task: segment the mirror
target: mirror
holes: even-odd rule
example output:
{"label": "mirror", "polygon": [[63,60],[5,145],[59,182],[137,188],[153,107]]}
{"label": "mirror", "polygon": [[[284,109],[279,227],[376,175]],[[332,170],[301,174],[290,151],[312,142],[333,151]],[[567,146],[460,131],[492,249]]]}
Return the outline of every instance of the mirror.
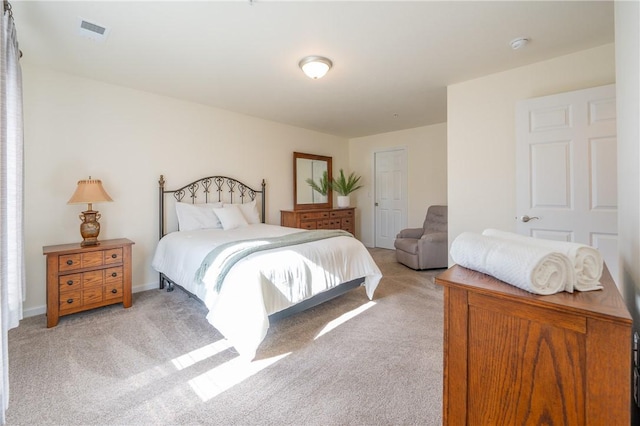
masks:
{"label": "mirror", "polygon": [[327,172],[329,179],[332,177],[332,157],[294,152],[293,157],[294,183],[294,210],[332,208],[332,204],[333,198],[331,189],[328,189],[327,194],[323,195],[316,191],[307,183],[307,179],[311,179],[319,184],[324,172]]}

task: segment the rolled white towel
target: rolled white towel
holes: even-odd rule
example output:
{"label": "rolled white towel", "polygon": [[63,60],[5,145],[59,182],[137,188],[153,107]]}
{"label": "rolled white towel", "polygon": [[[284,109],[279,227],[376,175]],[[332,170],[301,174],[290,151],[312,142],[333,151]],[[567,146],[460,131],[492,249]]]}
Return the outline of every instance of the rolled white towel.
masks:
{"label": "rolled white towel", "polygon": [[535,245],[526,244],[517,241],[481,235],[476,233],[464,232],[453,241],[450,253],[453,260],[460,265],[492,276],[519,288],[536,294],[547,295],[565,291],[572,292],[572,287],[567,285],[572,266],[569,260],[565,255],[551,251]]}
{"label": "rolled white towel", "polygon": [[600,279],[602,275],[604,262],[599,251],[593,247],[579,243],[548,240],[524,236],[519,234],[493,229],[485,229],[482,235],[521,241],[559,252],[567,256],[573,265],[573,276],[574,280],[573,285],[576,290],[583,291],[587,291],[598,290],[603,288],[600,284]]}

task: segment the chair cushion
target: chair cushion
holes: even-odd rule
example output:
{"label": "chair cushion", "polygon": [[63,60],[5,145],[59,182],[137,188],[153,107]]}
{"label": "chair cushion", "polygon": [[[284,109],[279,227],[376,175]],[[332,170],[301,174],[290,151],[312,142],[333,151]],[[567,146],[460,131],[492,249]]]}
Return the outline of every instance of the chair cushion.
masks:
{"label": "chair cushion", "polygon": [[404,251],[413,254],[417,254],[418,248],[418,239],[408,238],[402,238],[394,240],[394,245],[396,249]]}
{"label": "chair cushion", "polygon": [[424,234],[436,232],[447,232],[448,228],[448,217],[447,206],[442,206],[434,205],[429,207],[423,226],[424,230]]}

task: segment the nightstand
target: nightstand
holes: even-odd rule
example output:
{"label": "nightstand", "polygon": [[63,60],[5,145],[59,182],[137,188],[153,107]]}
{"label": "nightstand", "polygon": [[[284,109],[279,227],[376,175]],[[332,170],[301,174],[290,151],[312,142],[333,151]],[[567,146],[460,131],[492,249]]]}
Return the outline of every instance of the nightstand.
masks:
{"label": "nightstand", "polygon": [[47,327],[55,327],[58,323],[59,317],[108,305],[122,303],[124,308],[128,308],[132,305],[131,286],[132,267],[131,256],[131,246],[135,243],[125,238],[100,241],[98,245],[81,247],[80,243],[48,246],[43,247],[43,254],[47,256]]}

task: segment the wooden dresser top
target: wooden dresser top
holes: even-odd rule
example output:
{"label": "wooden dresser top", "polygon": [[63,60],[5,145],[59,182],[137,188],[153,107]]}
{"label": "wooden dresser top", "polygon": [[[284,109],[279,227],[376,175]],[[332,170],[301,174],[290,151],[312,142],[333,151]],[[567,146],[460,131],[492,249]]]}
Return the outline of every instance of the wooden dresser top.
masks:
{"label": "wooden dresser top", "polygon": [[603,318],[607,318],[611,320],[631,323],[632,319],[621,296],[619,291],[608,270],[605,266],[600,282],[604,289],[586,292],[576,291],[572,293],[562,292],[550,295],[537,295],[508,284],[493,277],[458,265],[455,265],[439,275],[435,278],[436,284],[454,288],[459,288],[495,297],[507,299],[555,310]]}

